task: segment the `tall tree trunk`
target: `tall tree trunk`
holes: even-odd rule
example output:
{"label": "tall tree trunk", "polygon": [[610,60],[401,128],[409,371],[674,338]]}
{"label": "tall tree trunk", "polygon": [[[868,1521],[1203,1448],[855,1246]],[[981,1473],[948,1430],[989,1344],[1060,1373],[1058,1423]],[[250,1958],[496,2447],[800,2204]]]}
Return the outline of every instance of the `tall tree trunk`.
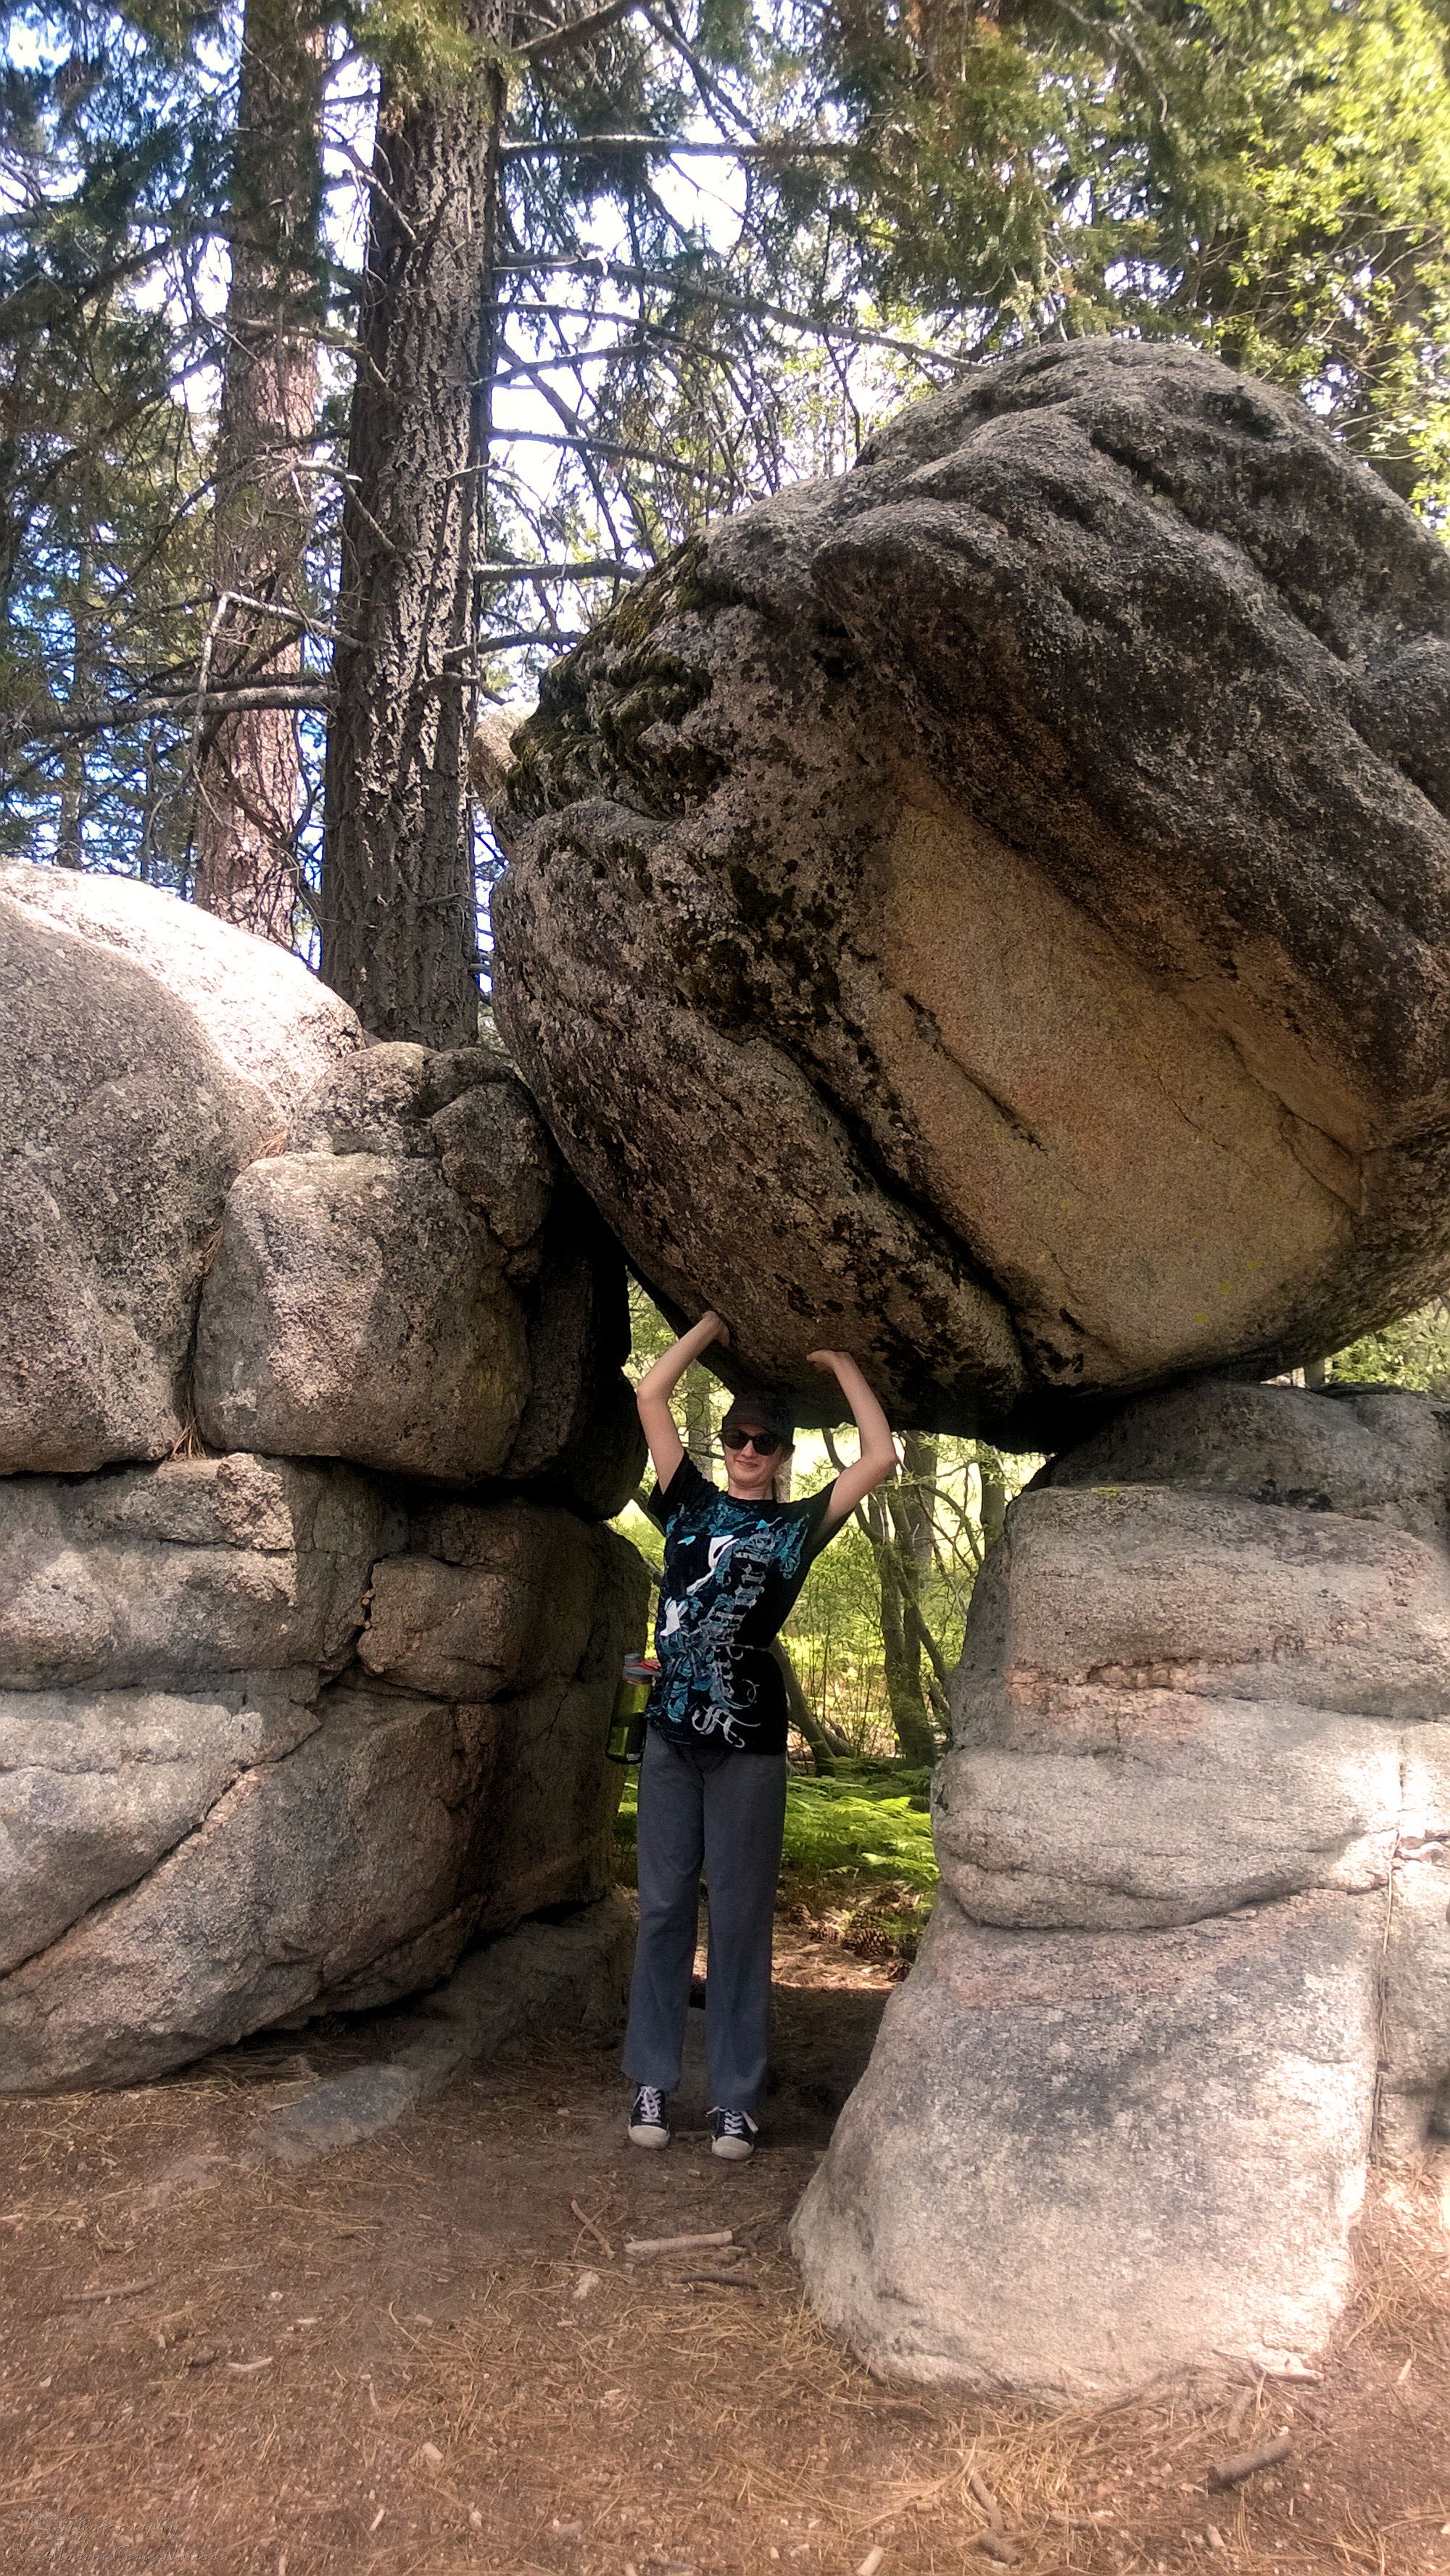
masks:
{"label": "tall tree trunk", "polygon": [[709,1377],[697,1363],[685,1372],[682,1389],[685,1415],[684,1446],[692,1462],[700,1472],[708,1475],[711,1467],[712,1437],[712,1413]]}
{"label": "tall tree trunk", "polygon": [[[292,619],[234,603],[233,594],[286,611],[302,610],[315,497],[308,456],[318,397],[317,287],[321,192],[321,95],[326,51],[321,17],[298,0],[246,0],[231,190],[230,281],[214,507],[214,577],[217,601],[207,667],[211,681],[292,675],[301,667],[300,630]],[[217,915],[291,947],[297,885],[296,832],[302,784],[296,717],[287,710],[261,710],[225,718],[204,735],[197,770],[195,900]]]}
{"label": "tall tree trunk", "polygon": [[1007,1488],[998,1453],[984,1444],[978,1444],[977,1455],[981,1501],[981,1526],[984,1551],[992,1546],[1003,1534],[1007,1505]]}
{"label": "tall tree trunk", "polygon": [[938,1748],[921,1682],[921,1650],[919,1630],[910,1616],[912,1605],[909,1583],[903,1582],[902,1553],[885,1500],[878,1494],[867,1499],[863,1514],[873,1549],[879,1585],[884,1664],[888,1704],[901,1755],[913,1768],[929,1767],[935,1764]]}
{"label": "tall tree trunk", "polygon": [[836,1751],[824,1727],[816,1717],[806,1696],[785,1640],[778,1636],[770,1649],[783,1674],[789,1719],[803,1737],[812,1755],[813,1768],[818,1775],[834,1776]]}
{"label": "tall tree trunk", "polygon": [[[88,525],[79,545],[72,609],[72,659],[66,710],[81,720],[90,714],[96,699],[95,677],[98,621],[93,586],[92,536],[95,524],[88,497],[81,514]],[[82,731],[63,738],[55,849],[56,865],[69,870],[82,871],[85,863],[84,831],[88,784],[87,739]]]}
{"label": "tall tree trunk", "polygon": [[377,1036],[440,1045],[477,1036],[476,913],[465,756],[472,708],[473,583],[487,438],[503,80],[485,48],[504,34],[504,0],[460,0],[459,17],[480,51],[470,72],[434,71],[410,91],[401,71],[385,72],[379,110],[343,526],[335,700],[327,751],[321,969]]}
{"label": "tall tree trunk", "polygon": [[83,869],[84,854],[82,825],[85,793],[85,765],[83,743],[73,736],[64,743],[62,781],[59,800],[55,855],[56,866],[75,871]]}

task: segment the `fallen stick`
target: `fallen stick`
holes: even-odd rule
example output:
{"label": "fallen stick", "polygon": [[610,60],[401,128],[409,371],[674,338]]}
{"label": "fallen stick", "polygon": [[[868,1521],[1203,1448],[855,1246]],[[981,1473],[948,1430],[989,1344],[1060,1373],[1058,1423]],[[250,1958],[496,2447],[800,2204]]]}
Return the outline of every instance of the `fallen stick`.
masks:
{"label": "fallen stick", "polygon": [[869,2551],[855,2572],[855,2576],[876,2576],[884,2560],[885,2552],[882,2547],[876,2546]]}
{"label": "fallen stick", "polygon": [[974,2467],[969,2467],[966,2482],[972,2495],[986,2513],[993,2532],[1000,2533],[1003,2527],[1002,2516],[998,2500]]}
{"label": "fallen stick", "polygon": [[572,2212],[581,2225],[595,2240],[600,2246],[608,2259],[614,2260],[614,2251],[609,2239],[581,2207],[577,2200],[571,2200],[570,2206]]}
{"label": "fallen stick", "polygon": [[687,2284],[725,2288],[744,2291],[757,2296],[764,2296],[761,2286],[753,2280],[740,2275],[721,2271],[691,2272],[683,2276]]}
{"label": "fallen stick", "polygon": [[1224,2489],[1236,2487],[1253,2474],[1286,2458],[1292,2449],[1292,2436],[1286,2431],[1255,2450],[1234,2456],[1213,2465],[1209,2470],[1208,2483],[1211,2488]]}
{"label": "fallen stick", "polygon": [[647,2258],[660,2254],[726,2246],[733,2241],[733,2230],[726,2229],[652,2239],[626,2240],[624,2250],[627,2257],[633,2259]]}
{"label": "fallen stick", "polygon": [[736,2231],[739,2241],[745,2242],[759,2235],[761,2231],[785,2217],[789,2204],[782,2203],[770,2206],[743,2221]]}

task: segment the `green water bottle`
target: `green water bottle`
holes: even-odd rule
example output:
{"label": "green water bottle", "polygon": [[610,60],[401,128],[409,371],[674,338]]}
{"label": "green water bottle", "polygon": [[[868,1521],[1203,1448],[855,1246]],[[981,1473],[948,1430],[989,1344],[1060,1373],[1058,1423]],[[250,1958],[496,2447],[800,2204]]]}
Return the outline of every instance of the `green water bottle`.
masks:
{"label": "green water bottle", "polygon": [[639,1655],[625,1657],[606,1742],[607,1758],[618,1763],[636,1766],[642,1758],[645,1734],[645,1715],[652,1685],[660,1670],[657,1662]]}

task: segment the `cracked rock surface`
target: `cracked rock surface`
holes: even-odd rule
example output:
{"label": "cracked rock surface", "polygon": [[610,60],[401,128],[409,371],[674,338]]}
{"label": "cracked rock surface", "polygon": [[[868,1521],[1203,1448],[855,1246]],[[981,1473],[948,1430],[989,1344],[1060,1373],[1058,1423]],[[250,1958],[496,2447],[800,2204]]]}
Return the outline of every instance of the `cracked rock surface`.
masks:
{"label": "cracked rock surface", "polygon": [[1320,1397],[1287,1388],[1207,1382],[1140,1402],[1046,1469],[1015,1505],[977,1583],[954,1687],[952,1742],[933,1791],[942,1887],[919,1961],[887,2010],[877,2048],[796,2221],[796,2241],[816,2304],[876,2367],[908,2377],[1025,2392],[1059,2402],[1124,2394],[1169,2371],[1312,2350],[1339,2313],[1375,2114],[1384,2156],[1416,2155],[1450,2115],[1450,1448],[1444,1414],[1426,1398],[1373,1388]]}
{"label": "cracked rock surface", "polygon": [[21,865],[0,870],[0,1234],[0,1475],[166,1459],[197,1432],[212,1450],[333,1458],[467,1488],[486,1480],[544,1490],[597,1518],[617,1511],[638,1477],[644,1449],[621,1364],[630,1336],[622,1263],[604,1224],[567,1174],[531,1101],[501,1049],[370,1045],[353,1012],[294,957],[142,884]]}
{"label": "cracked rock surface", "polygon": [[241,1454],[80,1479],[14,1478],[0,1489],[0,2090],[136,2082],[285,2015],[382,2004],[439,1980],[470,1942],[554,1905],[590,1902],[606,1891],[613,1780],[602,1751],[621,1658],[644,1630],[647,1577],[627,1543],[559,1506],[510,1501],[415,1507],[351,1470]]}
{"label": "cracked rock surface", "polygon": [[0,867],[0,1225],[7,1251],[0,1300],[0,1474],[26,1469],[74,1471],[169,1455],[186,1431],[190,1347],[200,1282],[231,1182],[255,1156],[276,1150],[302,1098],[365,1042],[354,1013],[295,958],[138,882],[27,865]]}
{"label": "cracked rock surface", "polygon": [[480,1046],[438,1054],[417,1045],[385,1044],[362,1050],[307,1099],[289,1131],[288,1150],[250,1163],[231,1188],[200,1299],[194,1374],[196,1421],[209,1444],[340,1459],[447,1484],[542,1481],[600,1517],[618,1509],[637,1477],[643,1446],[620,1366],[630,1337],[621,1263],[600,1221],[562,1168],[542,1122],[505,1056]]}
{"label": "cracked rock surface", "polygon": [[620,1363],[629,1345],[623,1262],[500,1049],[371,1045],[351,1009],[277,948],[130,881],[18,866],[0,871],[0,1527],[0,2091],[132,2083],[279,2019],[385,2003],[438,1982],[468,1944],[604,1894],[616,1779],[602,1752],[622,1656],[642,1642],[648,1597],[640,1560],[605,1528],[639,1475],[643,1438]]}
{"label": "cracked rock surface", "polygon": [[495,903],[499,1021],[566,1157],[672,1313],[724,1312],[737,1369],[819,1404],[804,1354],[821,1341],[858,1354],[899,1420],[1058,1448],[1131,1392],[1242,1362],[1253,1376],[1338,1346],[1437,1289],[1450,1251],[1450,761],[1450,561],[1438,539],[1292,400],[1186,348],[1087,339],[1006,360],[899,414],[842,478],[800,486],[721,524],[644,582],[548,678],[493,807],[512,865]]}

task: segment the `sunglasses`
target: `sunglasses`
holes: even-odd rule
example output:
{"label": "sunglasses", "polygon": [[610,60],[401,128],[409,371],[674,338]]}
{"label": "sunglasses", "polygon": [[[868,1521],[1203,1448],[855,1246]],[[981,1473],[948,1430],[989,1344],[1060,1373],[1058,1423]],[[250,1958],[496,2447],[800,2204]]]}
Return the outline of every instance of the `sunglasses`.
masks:
{"label": "sunglasses", "polygon": [[780,1451],[785,1445],[779,1435],[767,1432],[755,1432],[733,1429],[722,1434],[723,1447],[733,1453],[749,1449],[761,1456],[770,1456]]}

